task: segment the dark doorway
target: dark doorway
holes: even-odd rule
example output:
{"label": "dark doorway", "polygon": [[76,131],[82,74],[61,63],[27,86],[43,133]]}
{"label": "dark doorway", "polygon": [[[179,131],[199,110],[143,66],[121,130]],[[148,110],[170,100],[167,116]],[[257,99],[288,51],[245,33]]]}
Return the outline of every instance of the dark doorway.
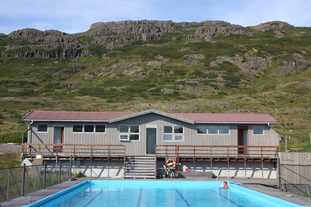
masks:
{"label": "dark doorway", "polygon": [[[63,144],[64,142],[64,127],[54,127],[54,139],[53,143],[56,144]],[[62,145],[60,146],[54,146],[53,151],[56,152],[61,152],[63,151],[63,147]]]}
{"label": "dark doorway", "polygon": [[147,154],[155,154],[156,142],[156,128],[147,128]]}
{"label": "dark doorway", "polygon": [[[248,126],[238,126],[237,131],[238,129],[238,138],[237,142],[238,146],[247,146],[248,142]],[[238,154],[247,154],[247,148],[243,147],[238,147]]]}

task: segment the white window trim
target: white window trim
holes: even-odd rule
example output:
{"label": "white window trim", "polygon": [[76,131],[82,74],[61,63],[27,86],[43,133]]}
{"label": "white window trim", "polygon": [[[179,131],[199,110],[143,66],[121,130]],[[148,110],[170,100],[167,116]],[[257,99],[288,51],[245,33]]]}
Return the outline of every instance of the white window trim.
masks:
{"label": "white window trim", "polygon": [[[37,132],[40,133],[48,133],[49,131],[49,125],[47,124],[38,124],[37,127]],[[39,125],[46,125],[47,127],[47,131],[39,131]]]}
{"label": "white window trim", "polygon": [[[84,125],[83,124],[73,124],[72,127],[72,133],[76,133],[80,134],[84,132]],[[82,125],[82,132],[75,132],[74,130],[74,126],[76,125]]]}
{"label": "white window trim", "polygon": [[[207,135],[208,135],[208,126],[204,125],[196,125],[195,131],[196,129],[196,133],[198,136]],[[200,126],[204,127],[202,126],[206,127],[206,133],[199,133],[197,132],[198,126]]]}
{"label": "white window trim", "polygon": [[[105,124],[73,124],[72,126],[72,133],[75,133],[80,134],[78,133],[82,134],[80,133],[91,134],[104,134],[106,133],[106,129],[107,129]],[[98,125],[104,125],[105,127],[105,132],[96,132],[96,126]],[[93,132],[85,132],[85,126],[87,125],[91,125],[95,126],[93,128]],[[74,126],[77,125],[82,125],[82,132],[74,132],[73,129],[74,131]]]}
{"label": "white window trim", "polygon": [[[184,142],[184,133],[185,127],[181,125],[166,125],[164,126],[163,127],[163,142]],[[183,129],[183,133],[175,133],[174,131],[174,127],[177,126],[181,126]],[[172,133],[164,133],[164,127],[172,127]],[[164,135],[172,135],[172,140],[164,140]],[[175,138],[176,134],[177,136],[180,135],[182,136],[182,140],[176,140]]]}
{"label": "white window trim", "polygon": [[[140,125],[128,125],[124,124],[124,125],[119,125],[119,140],[121,141],[125,141],[136,142],[140,141],[141,135],[140,137],[141,127]],[[131,126],[138,126],[138,128],[139,132],[137,133],[131,133],[130,130]],[[127,126],[128,128],[128,132],[120,132],[120,130],[121,126]],[[130,135],[138,135],[138,140],[130,140]],[[126,135],[129,137],[126,139],[121,139],[121,135]]]}
{"label": "white window trim", "polygon": [[[94,127],[94,133],[97,134],[105,134],[106,133],[106,129],[107,129],[105,124],[95,124]],[[105,126],[105,132],[96,132],[96,126],[99,126],[97,125],[101,125]]]}
{"label": "white window trim", "polygon": [[[264,126],[253,126],[252,131],[253,131],[253,135],[256,136],[262,136],[266,133],[265,132]],[[262,134],[255,134],[255,130],[253,129],[256,127],[262,127]]]}
{"label": "white window trim", "polygon": [[[213,136],[214,135],[230,135],[231,130],[230,126],[226,125],[197,125],[196,128],[196,133],[198,136],[207,135]],[[206,126],[207,128],[206,134],[202,133],[202,134],[197,133],[197,127],[199,126]],[[222,134],[219,132],[219,128],[221,127],[228,127],[229,129],[229,133],[227,134]],[[210,126],[217,127],[217,133],[213,134],[210,134],[209,132],[209,128]]]}
{"label": "white window trim", "polygon": [[[218,135],[230,135],[230,126],[225,125],[221,126],[222,125],[218,126]],[[219,128],[221,127],[228,127],[228,134],[221,134],[219,130],[221,130]]]}
{"label": "white window trim", "polygon": [[[92,134],[96,133],[95,132],[95,125],[93,124],[84,124],[83,127],[83,133]],[[93,132],[85,132],[85,126],[88,125],[93,125]]]}

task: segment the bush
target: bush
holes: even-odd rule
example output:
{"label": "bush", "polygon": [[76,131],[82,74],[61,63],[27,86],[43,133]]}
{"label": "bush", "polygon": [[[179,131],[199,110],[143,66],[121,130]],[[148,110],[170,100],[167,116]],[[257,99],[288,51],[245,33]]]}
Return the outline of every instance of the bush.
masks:
{"label": "bush", "polygon": [[[20,144],[21,142],[21,138],[22,134],[17,132],[13,133],[6,133],[0,134],[0,143],[16,143]],[[25,136],[23,142],[25,143],[27,140],[27,136]]]}
{"label": "bush", "polygon": [[80,177],[87,177],[80,171],[77,173],[72,175],[71,178],[74,179]]}

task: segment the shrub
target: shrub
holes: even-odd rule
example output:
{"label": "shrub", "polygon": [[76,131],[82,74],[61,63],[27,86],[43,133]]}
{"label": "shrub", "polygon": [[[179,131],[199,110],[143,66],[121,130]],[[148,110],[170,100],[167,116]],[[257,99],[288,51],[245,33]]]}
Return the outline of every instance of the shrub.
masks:
{"label": "shrub", "polygon": [[[14,132],[16,133],[6,133],[0,134],[0,143],[16,143],[20,144],[21,142],[21,138],[22,134],[18,132]],[[23,142],[25,143],[27,140],[27,136],[25,136]]]}

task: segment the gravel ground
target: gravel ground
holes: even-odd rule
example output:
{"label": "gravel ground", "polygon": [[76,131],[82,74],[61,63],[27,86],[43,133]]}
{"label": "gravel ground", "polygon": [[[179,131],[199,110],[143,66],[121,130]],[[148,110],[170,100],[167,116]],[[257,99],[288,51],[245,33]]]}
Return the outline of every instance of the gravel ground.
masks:
{"label": "gravel ground", "polygon": [[21,152],[21,145],[18,145],[14,143],[9,143],[5,144],[0,144],[0,154],[10,153]]}

